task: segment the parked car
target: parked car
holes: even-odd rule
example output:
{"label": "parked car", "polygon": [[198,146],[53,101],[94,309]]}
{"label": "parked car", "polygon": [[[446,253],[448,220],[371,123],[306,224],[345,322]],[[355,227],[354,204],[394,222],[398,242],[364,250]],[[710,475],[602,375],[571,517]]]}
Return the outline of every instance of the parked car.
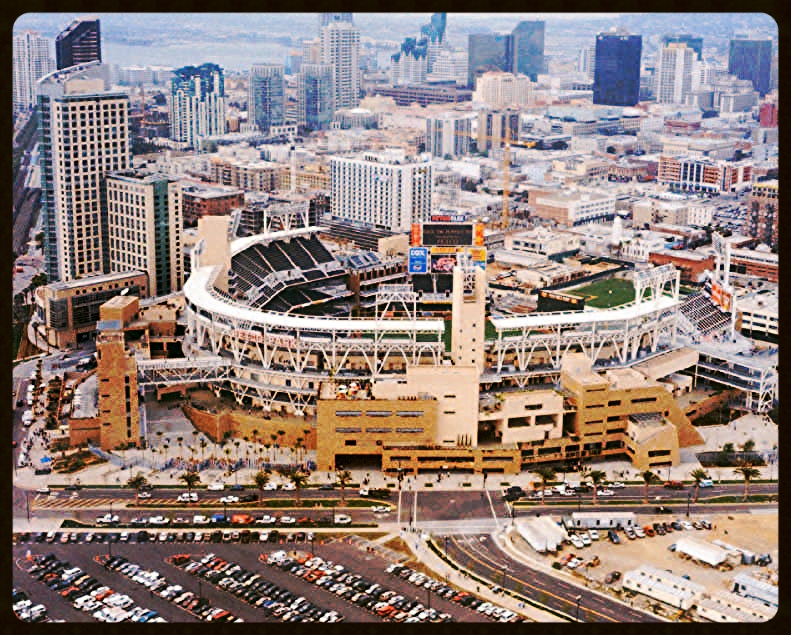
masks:
{"label": "parked car", "polygon": [[621,572],[616,570],[607,574],[605,578],[605,584],[612,584],[620,580],[621,576]]}

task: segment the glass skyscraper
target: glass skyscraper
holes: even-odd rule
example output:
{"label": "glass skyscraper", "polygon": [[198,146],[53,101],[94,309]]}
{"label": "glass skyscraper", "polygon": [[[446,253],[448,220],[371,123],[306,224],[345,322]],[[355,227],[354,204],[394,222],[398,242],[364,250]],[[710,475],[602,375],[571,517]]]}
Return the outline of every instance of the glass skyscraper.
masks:
{"label": "glass skyscraper", "polygon": [[531,80],[536,81],[538,74],[543,72],[544,60],[544,47],[545,25],[544,21],[524,21],[519,23],[512,33],[512,48],[513,58],[511,72],[523,74],[529,76]]}
{"label": "glass skyscraper", "polygon": [[755,90],[763,96],[769,91],[772,54],[772,42],[768,40],[752,40],[740,39],[738,40],[731,40],[730,45],[728,72],[740,79],[751,81]]}
{"label": "glass skyscraper", "polygon": [[55,42],[57,71],[63,69],[93,61],[101,61],[101,47],[100,20],[76,19],[65,30],[58,35]]}
{"label": "glass skyscraper", "polygon": [[512,36],[508,34],[469,34],[468,39],[468,85],[474,86],[475,78],[486,72],[499,70],[507,72],[511,72],[512,56]]}
{"label": "glass skyscraper", "polygon": [[628,107],[634,106],[639,102],[640,82],[640,69],[642,38],[638,35],[609,33],[597,35],[596,45],[593,99],[594,104]]}
{"label": "glass skyscraper", "polygon": [[270,127],[283,124],[285,117],[285,91],[284,66],[280,64],[256,64],[251,67],[249,75],[248,92],[248,121],[255,124],[261,132],[267,133]]}

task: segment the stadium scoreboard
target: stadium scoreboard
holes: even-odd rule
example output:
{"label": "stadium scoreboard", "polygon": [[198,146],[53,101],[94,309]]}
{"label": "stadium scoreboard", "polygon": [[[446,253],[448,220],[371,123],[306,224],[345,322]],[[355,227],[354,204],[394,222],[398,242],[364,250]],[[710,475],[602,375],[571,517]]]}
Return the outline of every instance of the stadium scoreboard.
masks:
{"label": "stadium scoreboard", "polygon": [[433,222],[412,225],[412,246],[422,245],[432,247],[484,246],[483,224],[479,223]]}

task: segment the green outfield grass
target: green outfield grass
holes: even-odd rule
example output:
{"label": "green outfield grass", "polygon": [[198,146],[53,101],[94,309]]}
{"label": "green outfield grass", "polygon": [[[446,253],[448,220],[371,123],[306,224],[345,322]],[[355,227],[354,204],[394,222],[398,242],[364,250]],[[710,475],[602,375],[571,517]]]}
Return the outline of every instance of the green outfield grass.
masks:
{"label": "green outfield grass", "polygon": [[566,291],[567,293],[582,297],[587,297],[586,305],[595,308],[610,308],[619,306],[627,303],[633,301],[635,292],[632,281],[622,279],[612,278],[598,281],[586,286]]}

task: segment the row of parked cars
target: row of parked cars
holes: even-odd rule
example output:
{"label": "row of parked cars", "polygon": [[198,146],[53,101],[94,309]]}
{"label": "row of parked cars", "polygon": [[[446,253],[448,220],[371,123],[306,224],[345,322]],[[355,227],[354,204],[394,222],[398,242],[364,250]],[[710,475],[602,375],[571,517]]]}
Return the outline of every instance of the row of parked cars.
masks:
{"label": "row of parked cars", "polygon": [[[385,572],[399,577],[417,586],[431,590],[434,594],[453,601],[461,605],[500,622],[519,622],[523,621],[521,617],[511,611],[480,599],[469,593],[457,590],[425,574],[397,564],[386,567]],[[496,593],[498,588],[494,588]]]}
{"label": "row of parked cars", "polygon": [[246,569],[237,563],[227,561],[210,553],[197,560],[193,560],[187,555],[174,556],[172,562],[194,576],[202,578],[219,588],[231,593],[243,601],[262,610],[265,614],[285,622],[297,622],[306,623],[313,622],[330,623],[341,622],[345,618],[336,611],[321,608],[304,598],[267,580],[257,572]]}
{"label": "row of parked cars", "polygon": [[712,525],[708,520],[694,521],[686,521],[677,520],[669,522],[656,522],[652,524],[647,524],[641,528],[638,526],[625,528],[624,533],[631,540],[659,535],[663,535],[677,531],[685,531],[711,529]]}
{"label": "row of parked cars", "polygon": [[396,593],[366,579],[362,575],[348,571],[344,566],[309,554],[304,554],[297,558],[288,556],[283,550],[271,553],[266,560],[267,564],[279,568],[316,585],[353,604],[373,612],[386,621],[411,623],[430,622],[450,622],[454,621],[451,615],[424,606],[416,600],[412,601]]}
{"label": "row of parked cars", "polygon": [[46,607],[42,604],[34,605],[26,592],[16,589],[12,589],[12,609],[17,618],[26,622],[40,622],[51,621],[48,617]]}
{"label": "row of parked cars", "polygon": [[54,591],[58,593],[76,609],[89,614],[96,620],[109,623],[132,621],[139,622],[167,622],[158,613],[144,607],[136,605],[133,599],[127,595],[116,592],[77,567],[73,567],[67,562],[59,560],[53,553],[35,558],[35,564],[27,571],[36,579],[41,581]]}
{"label": "row of parked cars", "polygon": [[218,607],[213,607],[208,600],[190,591],[186,591],[182,586],[175,584],[169,584],[165,577],[155,570],[147,570],[121,556],[111,557],[104,556],[100,558],[104,567],[126,576],[134,582],[148,589],[150,593],[170,602],[204,621],[211,622],[243,622],[244,620],[235,616],[228,611]]}

